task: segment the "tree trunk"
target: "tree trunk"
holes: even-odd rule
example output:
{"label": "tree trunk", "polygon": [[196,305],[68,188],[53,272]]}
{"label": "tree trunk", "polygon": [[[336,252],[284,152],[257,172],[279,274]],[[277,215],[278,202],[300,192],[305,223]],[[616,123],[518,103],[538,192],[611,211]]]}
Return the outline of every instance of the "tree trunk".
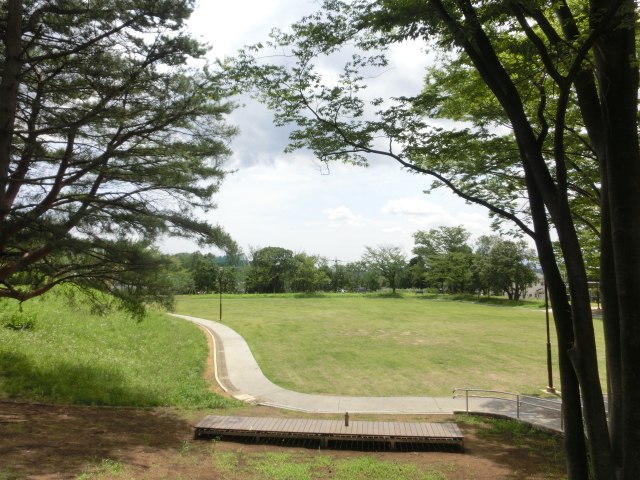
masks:
{"label": "tree trunk", "polygon": [[6,190],[9,174],[13,136],[22,65],[21,54],[22,23],[23,9],[22,0],[8,0],[5,34],[2,40],[5,46],[5,59],[2,70],[2,77],[0,81],[0,236],[2,235],[4,223],[9,210],[6,199]]}
{"label": "tree trunk", "polygon": [[[573,325],[570,308],[567,298],[565,285],[559,270],[550,236],[546,211],[540,194],[533,182],[528,181],[528,195],[533,224],[536,235],[535,239],[539,260],[543,270],[551,304],[558,343],[558,359],[562,396],[562,409],[564,421],[564,449],[567,465],[568,480],[581,480],[589,478],[589,471],[584,434],[580,389],[578,379],[568,353],[574,343]],[[530,174],[525,177],[530,179]]]}
{"label": "tree trunk", "polygon": [[565,261],[571,298],[571,309],[574,333],[574,344],[569,353],[580,383],[583,403],[583,411],[590,455],[594,470],[594,475],[597,480],[613,480],[616,476],[611,451],[611,447],[602,391],[598,372],[597,355],[588,287],[587,277],[577,236],[570,215],[567,204],[559,209],[563,212],[554,218]]}
{"label": "tree trunk", "polygon": [[605,350],[607,366],[607,383],[609,423],[609,428],[612,447],[612,452],[616,469],[619,475],[622,467],[622,417],[621,384],[620,320],[619,315],[614,259],[611,232],[608,192],[608,184],[606,169],[602,168],[602,183],[601,248],[600,259],[600,293],[602,300],[603,325],[605,340]]}
{"label": "tree trunk", "polygon": [[[637,407],[640,396],[640,274],[640,191],[640,152],[637,129],[638,75],[635,46],[635,3],[631,0],[621,0],[618,15],[625,14],[612,28],[599,38],[594,47],[594,56],[599,84],[606,139],[606,171],[608,183],[608,199],[610,207],[611,242],[615,264],[615,274],[620,323],[620,356],[621,360],[620,395],[622,418],[620,445],[622,449],[622,465],[621,480],[640,479],[640,411]],[[597,8],[611,8],[615,2],[604,0],[593,1],[594,14],[598,14]]]}

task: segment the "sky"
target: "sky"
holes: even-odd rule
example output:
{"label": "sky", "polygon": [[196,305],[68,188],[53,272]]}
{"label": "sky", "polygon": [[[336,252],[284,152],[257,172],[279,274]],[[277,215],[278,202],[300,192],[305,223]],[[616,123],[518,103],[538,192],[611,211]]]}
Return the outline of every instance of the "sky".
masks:
{"label": "sky", "polygon": [[[486,209],[465,202],[444,189],[425,194],[431,183],[429,178],[404,171],[393,160],[372,158],[368,168],[331,163],[329,175],[319,170],[313,154],[302,150],[287,154],[282,153],[288,142],[288,129],[274,127],[271,112],[252,99],[244,99],[245,106],[234,111],[229,118],[229,123],[238,126],[242,132],[230,145],[234,153],[224,167],[235,172],[226,178],[215,198],[218,208],[201,216],[211,222],[221,225],[247,253],[252,248],[275,246],[346,262],[359,261],[365,246],[400,245],[409,256],[413,245],[412,233],[442,226],[464,225],[472,234],[472,241],[481,235],[492,234]],[[189,23],[189,30],[197,38],[211,45],[210,60],[234,55],[242,46],[266,40],[273,27],[287,30],[289,25],[318,9],[317,2],[286,0],[238,0],[227,2],[200,1]],[[417,43],[390,51],[391,68],[383,74],[375,87],[376,96],[414,95],[420,90],[425,69],[430,59]],[[186,240],[169,239],[160,246],[167,253],[198,251],[198,246]],[[331,76],[331,64],[322,67]]]}

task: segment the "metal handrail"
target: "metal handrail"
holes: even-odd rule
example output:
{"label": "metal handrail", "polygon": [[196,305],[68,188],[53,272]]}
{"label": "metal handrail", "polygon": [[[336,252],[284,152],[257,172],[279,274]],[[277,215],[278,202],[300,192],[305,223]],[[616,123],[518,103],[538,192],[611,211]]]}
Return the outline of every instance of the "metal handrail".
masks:
{"label": "metal handrail", "polygon": [[[469,414],[469,397],[476,398],[489,398],[513,402],[516,402],[516,417],[520,419],[520,405],[530,405],[540,408],[552,410],[560,412],[561,429],[563,430],[563,425],[564,421],[563,417],[562,402],[561,400],[549,399],[537,397],[510,392],[491,390],[457,388],[453,390],[453,398],[461,397],[464,395],[456,394],[457,391],[464,391],[466,400],[466,413]],[[494,393],[506,395],[510,395],[516,397],[515,399],[488,395],[469,395],[469,392],[477,392]],[[524,398],[527,399],[534,399],[539,402],[548,402],[556,405],[556,407],[547,406],[521,400]]]}

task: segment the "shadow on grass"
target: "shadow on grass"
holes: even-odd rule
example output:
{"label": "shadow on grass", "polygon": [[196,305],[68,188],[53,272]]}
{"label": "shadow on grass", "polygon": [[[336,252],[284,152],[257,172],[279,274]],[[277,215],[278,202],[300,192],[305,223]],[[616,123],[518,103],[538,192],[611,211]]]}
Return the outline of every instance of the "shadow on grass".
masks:
{"label": "shadow on grass", "polygon": [[396,292],[385,292],[381,293],[367,293],[365,296],[368,298],[387,298],[402,299],[406,297],[401,293],[397,292]]}
{"label": "shadow on grass", "polygon": [[303,298],[301,299],[308,298],[326,298],[327,296],[326,294],[317,292],[305,292],[307,293],[301,292],[303,293],[299,293],[293,294],[293,298]]}
{"label": "shadow on grass", "polygon": [[98,367],[60,362],[53,362],[45,366],[37,365],[24,354],[0,351],[0,395],[14,399],[21,398],[35,399],[57,403],[66,403],[82,405],[147,406],[161,405],[164,400],[155,392],[150,392],[137,387],[127,385],[125,376],[115,370]]}
{"label": "shadow on grass", "polygon": [[511,300],[506,298],[496,297],[479,297],[475,295],[461,294],[452,295],[446,294],[425,294],[423,295],[416,295],[416,298],[427,300],[439,300],[454,301],[467,302],[497,306],[520,307],[534,309],[541,309],[546,308],[544,304],[539,302],[526,300]]}

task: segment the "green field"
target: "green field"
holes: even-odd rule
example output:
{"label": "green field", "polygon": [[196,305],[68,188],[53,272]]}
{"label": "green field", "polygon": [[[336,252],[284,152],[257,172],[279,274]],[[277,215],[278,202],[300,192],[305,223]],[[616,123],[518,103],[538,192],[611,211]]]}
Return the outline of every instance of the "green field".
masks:
{"label": "green field", "polygon": [[208,386],[202,376],[208,351],[206,340],[202,333],[194,324],[154,311],[140,323],[119,312],[101,316],[90,313],[86,300],[80,296],[72,306],[65,297],[50,293],[41,297],[24,303],[24,312],[17,318],[36,319],[33,328],[22,330],[3,328],[10,316],[19,310],[17,301],[0,301],[0,399],[31,400],[59,403],[92,405],[153,406],[172,405],[190,408],[212,408],[237,405],[241,403],[225,399],[207,390]]}
{"label": "green field", "polygon": [[[276,384],[298,392],[368,396],[449,396],[454,388],[477,388],[537,394],[547,385],[545,318],[544,311],[435,300],[427,298],[390,298],[331,296],[312,298],[253,296],[223,297],[223,321],[245,338],[266,376]],[[179,296],[177,313],[216,320],[220,314],[217,296]],[[595,320],[602,368],[600,372],[604,381],[604,365],[601,320]],[[559,387],[558,368],[554,361],[554,385]],[[554,359],[557,350],[552,338]]]}

